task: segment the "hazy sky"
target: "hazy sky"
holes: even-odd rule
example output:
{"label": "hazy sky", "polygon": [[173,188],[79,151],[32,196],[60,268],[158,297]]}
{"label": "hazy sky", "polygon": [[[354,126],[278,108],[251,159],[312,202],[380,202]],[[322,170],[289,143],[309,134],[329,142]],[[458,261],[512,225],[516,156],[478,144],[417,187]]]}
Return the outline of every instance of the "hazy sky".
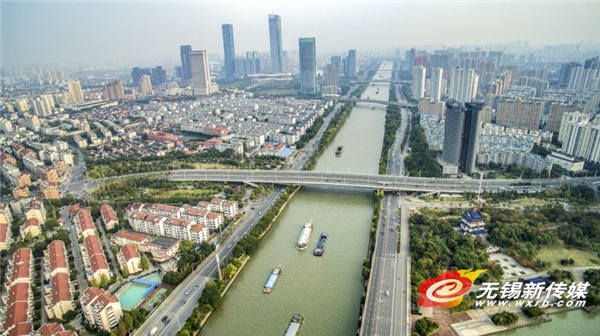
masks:
{"label": "hazy sky", "polygon": [[338,52],[353,48],[360,50],[385,50],[401,46],[425,45],[430,44],[451,46],[481,44],[507,43],[512,40],[529,40],[531,45],[560,44],[573,44],[589,40],[598,41],[600,34],[600,0],[576,3],[570,2],[489,2],[485,3],[461,2],[328,2],[324,1],[274,2],[176,2],[172,1],[148,2],[34,2],[12,2],[0,0],[1,36],[0,45],[2,66],[36,63],[66,63],[74,61],[131,60],[179,55],[179,45],[190,43],[195,50],[207,49],[210,53],[223,53],[221,24],[233,23],[236,54],[241,55],[250,50],[269,51],[268,14],[275,13],[282,17],[283,50],[298,50],[298,37],[316,37],[318,52]]}

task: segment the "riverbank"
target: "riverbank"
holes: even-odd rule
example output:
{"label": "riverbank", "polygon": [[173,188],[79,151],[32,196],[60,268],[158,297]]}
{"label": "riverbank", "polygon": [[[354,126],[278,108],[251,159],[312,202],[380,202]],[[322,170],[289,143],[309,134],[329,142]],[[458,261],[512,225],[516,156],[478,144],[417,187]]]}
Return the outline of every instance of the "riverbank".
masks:
{"label": "riverbank", "polygon": [[324,153],[325,149],[333,140],[352,111],[355,105],[355,102],[349,102],[342,106],[339,110],[335,116],[331,120],[326,130],[325,130],[319,143],[319,147],[317,149],[306,163],[302,170],[313,170],[320,156]]}
{"label": "riverbank", "polygon": [[287,205],[292,198],[301,187],[295,187],[295,190],[290,194],[288,199],[281,207],[271,222],[271,223],[266,229],[258,238],[259,240],[263,238],[266,233],[270,230],[274,223],[280,215]]}

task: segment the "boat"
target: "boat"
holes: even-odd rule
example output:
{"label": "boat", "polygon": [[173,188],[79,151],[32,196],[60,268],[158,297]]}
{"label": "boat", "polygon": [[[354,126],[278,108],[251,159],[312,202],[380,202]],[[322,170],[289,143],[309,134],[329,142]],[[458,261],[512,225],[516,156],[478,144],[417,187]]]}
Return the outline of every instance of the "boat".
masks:
{"label": "boat", "polygon": [[304,320],[303,316],[302,316],[298,314],[291,319],[290,324],[285,334],[285,336],[295,336],[297,335],[302,324],[303,324]]}
{"label": "boat", "polygon": [[275,268],[269,278],[263,290],[263,293],[267,293],[267,294],[271,293],[272,290],[276,283],[281,272],[281,269],[279,268]]}
{"label": "boat", "polygon": [[376,109],[374,108],[376,107],[372,107],[372,110]]}
{"label": "boat", "polygon": [[335,154],[338,155],[338,156],[342,154],[343,146],[338,146],[336,151]]}
{"label": "boat", "polygon": [[315,249],[313,253],[313,255],[318,256],[322,256],[324,252],[329,236],[328,233],[324,232],[323,231],[320,236]]}
{"label": "boat", "polygon": [[300,250],[302,250],[306,249],[312,230],[312,223],[306,223],[301,231],[300,235],[297,241],[296,247]]}

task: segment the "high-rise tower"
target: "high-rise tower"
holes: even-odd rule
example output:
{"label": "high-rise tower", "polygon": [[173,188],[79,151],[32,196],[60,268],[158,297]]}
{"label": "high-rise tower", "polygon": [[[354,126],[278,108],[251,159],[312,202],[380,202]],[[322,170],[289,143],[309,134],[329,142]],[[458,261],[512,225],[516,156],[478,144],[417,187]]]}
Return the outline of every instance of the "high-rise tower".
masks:
{"label": "high-rise tower", "polygon": [[463,105],[454,101],[448,102],[445,117],[444,142],[442,156],[443,160],[451,164],[458,165],[461,171],[467,174],[471,174],[475,168],[476,158],[478,150],[478,137],[481,127],[481,105],[476,103],[466,103]]}
{"label": "high-rise tower", "polygon": [[279,15],[269,14],[269,31],[270,41],[271,63],[271,73],[278,73],[283,72],[283,60],[282,39],[281,24],[281,20]]}
{"label": "high-rise tower", "polygon": [[314,95],[317,93],[316,76],[316,47],[315,38],[299,38],[299,53],[300,67],[301,89],[302,94]]}
{"label": "high-rise tower", "polygon": [[223,24],[222,27],[224,54],[225,58],[224,62],[225,68],[225,73],[227,77],[232,77],[235,73],[235,52],[234,41],[233,26],[230,24]]}

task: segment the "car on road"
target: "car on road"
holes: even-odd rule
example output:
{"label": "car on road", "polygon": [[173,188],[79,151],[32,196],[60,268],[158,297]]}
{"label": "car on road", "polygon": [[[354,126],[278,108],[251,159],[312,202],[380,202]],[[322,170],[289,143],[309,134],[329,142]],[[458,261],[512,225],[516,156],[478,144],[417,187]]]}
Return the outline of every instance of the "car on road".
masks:
{"label": "car on road", "polygon": [[168,318],[168,316],[166,315],[160,320],[163,322],[165,322]]}
{"label": "car on road", "polygon": [[189,295],[191,291],[190,290],[189,288],[188,288],[185,293],[185,295]]}
{"label": "car on road", "polygon": [[387,296],[389,296],[389,291],[386,291],[385,294]]}
{"label": "car on road", "polygon": [[184,306],[187,302],[187,300],[183,300],[181,303],[181,306]]}
{"label": "car on road", "polygon": [[251,207],[251,210],[255,210],[255,208],[253,207]]}
{"label": "car on road", "polygon": [[393,232],[394,232],[394,228],[393,227],[389,230]]}
{"label": "car on road", "polygon": [[194,290],[196,290],[200,287],[199,286],[198,284],[194,286]]}

